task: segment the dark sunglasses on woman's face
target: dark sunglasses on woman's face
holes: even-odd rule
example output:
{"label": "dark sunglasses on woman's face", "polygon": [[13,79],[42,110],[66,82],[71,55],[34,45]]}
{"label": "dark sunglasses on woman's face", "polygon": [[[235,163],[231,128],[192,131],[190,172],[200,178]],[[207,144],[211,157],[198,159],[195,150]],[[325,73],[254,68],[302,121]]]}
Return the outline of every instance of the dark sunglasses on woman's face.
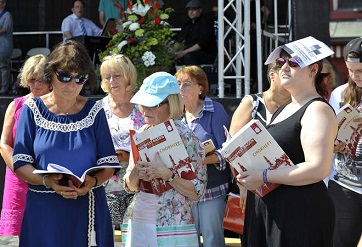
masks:
{"label": "dark sunglasses on woman's face", "polygon": [[74,79],[76,84],[81,85],[85,83],[89,78],[89,76],[88,74],[82,75],[72,76],[69,72],[63,71],[56,71],[55,73],[57,77],[57,79],[63,83],[68,83],[72,81],[72,79]]}
{"label": "dark sunglasses on woman's face", "polygon": [[299,66],[299,65],[295,59],[293,58],[287,58],[289,59],[283,58],[277,58],[276,61],[276,67],[279,68],[280,68],[287,62],[290,67],[295,67]]}

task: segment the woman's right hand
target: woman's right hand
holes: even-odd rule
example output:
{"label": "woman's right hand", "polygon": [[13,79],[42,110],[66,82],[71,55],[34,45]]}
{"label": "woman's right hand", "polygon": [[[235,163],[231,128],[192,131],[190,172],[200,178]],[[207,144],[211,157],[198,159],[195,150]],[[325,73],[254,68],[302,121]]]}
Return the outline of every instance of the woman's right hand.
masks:
{"label": "woman's right hand", "polygon": [[73,188],[68,185],[66,185],[62,183],[64,175],[62,174],[49,174],[44,180],[45,184],[49,187],[50,187],[58,194],[64,197],[64,198],[73,199],[77,199],[78,195],[77,192],[75,192]]}

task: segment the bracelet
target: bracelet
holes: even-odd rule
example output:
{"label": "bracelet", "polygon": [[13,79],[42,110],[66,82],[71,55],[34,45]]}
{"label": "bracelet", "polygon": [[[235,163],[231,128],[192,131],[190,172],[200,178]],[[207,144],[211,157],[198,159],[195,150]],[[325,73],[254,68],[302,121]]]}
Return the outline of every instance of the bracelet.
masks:
{"label": "bracelet", "polygon": [[98,184],[98,179],[95,175],[93,176],[92,176],[96,181],[94,186],[92,187],[96,187]]}
{"label": "bracelet", "polygon": [[43,174],[42,181],[42,182],[46,189],[47,187],[47,189],[51,188],[51,187],[47,185],[45,180],[47,176],[48,178],[49,174],[45,174],[44,176]]}
{"label": "bracelet", "polygon": [[263,170],[263,180],[264,184],[267,184],[268,182],[267,177],[267,173],[269,169],[270,171],[270,168],[267,168]]}
{"label": "bracelet", "polygon": [[172,182],[174,179],[176,174],[174,172],[170,178],[166,180],[168,182]]}

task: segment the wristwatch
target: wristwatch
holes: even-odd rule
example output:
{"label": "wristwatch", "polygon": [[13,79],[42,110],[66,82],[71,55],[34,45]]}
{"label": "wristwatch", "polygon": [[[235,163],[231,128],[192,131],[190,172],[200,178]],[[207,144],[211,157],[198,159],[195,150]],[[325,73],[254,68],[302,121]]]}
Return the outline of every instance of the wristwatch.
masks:
{"label": "wristwatch", "polygon": [[167,182],[172,182],[173,181],[175,177],[175,173],[173,173],[171,177],[168,179],[167,178]]}

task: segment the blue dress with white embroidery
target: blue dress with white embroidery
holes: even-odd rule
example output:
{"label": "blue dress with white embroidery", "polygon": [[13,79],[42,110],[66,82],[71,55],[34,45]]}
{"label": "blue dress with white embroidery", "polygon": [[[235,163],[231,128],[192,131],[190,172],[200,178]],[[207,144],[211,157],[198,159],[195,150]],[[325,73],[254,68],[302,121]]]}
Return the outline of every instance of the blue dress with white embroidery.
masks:
{"label": "blue dress with white embroidery", "polygon": [[[27,164],[31,164],[37,169],[46,170],[48,163],[54,163],[64,166],[80,177],[87,168],[103,164],[118,165],[118,160],[115,153],[106,118],[101,104],[88,100],[83,108],[79,113],[71,115],[57,115],[49,111],[40,98],[29,99],[24,105],[19,120],[13,155],[15,169]],[[98,247],[114,246],[112,224],[103,186],[94,189],[89,193],[76,199],[66,199],[43,186],[29,185],[29,189],[20,237],[20,246],[33,247],[43,246],[62,247],[66,246],[85,247],[91,242],[91,231],[93,226],[96,233],[96,243]],[[90,202],[94,198],[94,208]]]}

